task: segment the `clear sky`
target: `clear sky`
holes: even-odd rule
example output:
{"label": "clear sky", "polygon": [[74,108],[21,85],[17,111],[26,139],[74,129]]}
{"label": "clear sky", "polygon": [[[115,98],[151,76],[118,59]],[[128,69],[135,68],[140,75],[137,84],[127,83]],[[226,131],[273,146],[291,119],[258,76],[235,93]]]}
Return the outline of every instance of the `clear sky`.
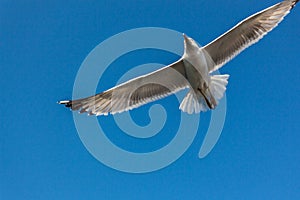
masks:
{"label": "clear sky", "polygon": [[[169,28],[187,34],[203,45],[209,42],[246,17],[278,2],[278,0],[264,1],[234,0],[148,1],[17,1],[1,0],[0,5],[0,83],[1,87],[0,160],[0,199],[300,199],[300,119],[299,65],[300,31],[300,4],[295,8],[278,27],[257,44],[246,50],[220,70],[221,73],[230,73],[230,77],[227,93],[227,115],[222,135],[212,152],[202,160],[197,155],[207,128],[205,121],[210,116],[210,112],[200,115],[204,120],[193,143],[183,156],[166,168],[151,173],[141,174],[133,174],[117,171],[104,165],[93,157],[82,144],[75,127],[72,114],[68,109],[55,103],[59,100],[71,98],[74,81],[79,67],[89,52],[101,42],[113,35],[129,29],[148,26]],[[112,65],[107,72],[108,77],[103,85],[98,86],[99,90],[107,89],[115,84],[122,71],[130,70],[136,63],[159,62],[167,65],[179,57],[152,49],[129,54]],[[160,148],[174,137],[173,124],[169,122],[161,133],[156,137],[144,142],[123,136],[117,126],[106,127],[113,135],[109,136],[118,146],[142,152]],[[133,119],[140,125],[145,125],[149,122],[148,113],[149,105],[132,112]],[[160,101],[171,112],[178,114],[178,103],[173,96]],[[102,123],[113,118],[110,116],[97,119]]]}

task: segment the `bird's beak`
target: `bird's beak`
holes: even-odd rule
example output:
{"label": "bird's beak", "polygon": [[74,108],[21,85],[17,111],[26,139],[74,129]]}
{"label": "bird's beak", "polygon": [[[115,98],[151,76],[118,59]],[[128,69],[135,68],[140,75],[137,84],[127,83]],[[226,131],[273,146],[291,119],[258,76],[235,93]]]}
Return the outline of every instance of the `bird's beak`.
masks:
{"label": "bird's beak", "polygon": [[187,36],[187,35],[183,33],[184,41],[184,43],[188,46],[186,47],[190,46],[188,47],[197,46],[198,46],[196,42],[191,38]]}
{"label": "bird's beak", "polygon": [[186,50],[188,46],[191,46],[187,44],[190,44],[190,41],[188,37],[185,33],[183,33],[184,41],[185,48]]}
{"label": "bird's beak", "polygon": [[184,40],[187,41],[188,39],[187,35],[184,33],[183,34]]}

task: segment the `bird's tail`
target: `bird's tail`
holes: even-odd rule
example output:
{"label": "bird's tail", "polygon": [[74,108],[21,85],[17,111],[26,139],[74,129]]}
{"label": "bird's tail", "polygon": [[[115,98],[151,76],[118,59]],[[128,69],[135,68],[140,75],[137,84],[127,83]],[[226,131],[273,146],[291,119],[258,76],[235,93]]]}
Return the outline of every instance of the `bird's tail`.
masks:
{"label": "bird's tail", "polygon": [[226,87],[228,83],[229,74],[225,74],[223,75],[213,75],[211,78],[211,83],[209,87],[211,93],[218,103],[218,99],[219,100],[223,97],[225,90],[226,92]]}
{"label": "bird's tail", "polygon": [[[184,112],[187,112],[188,114],[197,113],[211,109],[213,109],[217,106],[218,102],[223,96],[227,86],[228,82],[229,75],[215,75],[211,77],[211,82],[209,86],[209,90],[207,94],[202,94],[199,92],[195,93],[194,90],[191,89],[187,94],[181,103],[179,108]],[[204,95],[209,95],[207,96],[202,96]]]}
{"label": "bird's tail", "polygon": [[199,113],[202,110],[201,107],[202,104],[200,104],[196,96],[196,95],[192,89],[187,93],[187,94],[181,103],[179,109],[183,111],[183,112],[187,112],[189,114],[195,113]]}

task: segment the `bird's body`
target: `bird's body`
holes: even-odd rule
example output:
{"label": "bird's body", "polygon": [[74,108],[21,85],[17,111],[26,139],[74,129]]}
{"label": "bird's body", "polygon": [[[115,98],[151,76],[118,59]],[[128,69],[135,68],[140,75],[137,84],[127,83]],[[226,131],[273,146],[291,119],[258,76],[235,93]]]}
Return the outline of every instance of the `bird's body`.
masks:
{"label": "bird's body", "polygon": [[[204,111],[208,109],[213,109],[217,106],[217,102],[216,98],[212,93],[213,89],[214,90],[212,82],[212,77],[209,73],[208,69],[213,67],[214,63],[204,49],[198,46],[196,42],[191,38],[187,37],[184,33],[184,43],[185,51],[182,57],[184,68],[186,73],[185,75],[188,82],[190,86],[190,90],[186,97],[187,98],[190,94],[196,101],[187,100],[189,99],[184,100],[180,107],[184,112],[190,113]],[[224,90],[219,88],[221,95],[218,99],[222,97],[225,90],[227,83],[227,78],[230,76],[221,76],[226,78],[224,82],[223,82],[222,86],[224,86]],[[215,78],[219,77],[218,75],[214,75]]]}
{"label": "bird's body", "polygon": [[80,113],[87,112],[90,114],[101,115],[113,114],[129,110],[135,108],[152,101],[165,97],[186,88],[190,89],[180,105],[181,110],[190,114],[216,108],[218,101],[222,98],[225,91],[229,75],[211,75],[211,73],[217,70],[237,55],[243,50],[258,41],[279,24],[295,5],[300,0],[285,0],[247,18],[225,33],[210,43],[203,47],[199,47],[193,39],[184,35],[184,54],[179,60],[172,64],[156,71],[136,78],[96,95],[82,99],[74,100],[60,101],[59,103],[65,105],[73,110],[79,110]]}

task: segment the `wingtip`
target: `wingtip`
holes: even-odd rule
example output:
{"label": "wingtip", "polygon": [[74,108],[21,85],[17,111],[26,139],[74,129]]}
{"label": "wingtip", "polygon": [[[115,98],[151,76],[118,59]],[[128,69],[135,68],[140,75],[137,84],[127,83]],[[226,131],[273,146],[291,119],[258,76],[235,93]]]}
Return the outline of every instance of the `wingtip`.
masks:
{"label": "wingtip", "polygon": [[292,0],[291,10],[292,9],[295,7],[295,6],[299,1],[300,0]]}
{"label": "wingtip", "polygon": [[59,101],[56,103],[63,105],[65,105],[67,107],[71,107],[72,101],[70,100],[62,100],[64,101]]}

